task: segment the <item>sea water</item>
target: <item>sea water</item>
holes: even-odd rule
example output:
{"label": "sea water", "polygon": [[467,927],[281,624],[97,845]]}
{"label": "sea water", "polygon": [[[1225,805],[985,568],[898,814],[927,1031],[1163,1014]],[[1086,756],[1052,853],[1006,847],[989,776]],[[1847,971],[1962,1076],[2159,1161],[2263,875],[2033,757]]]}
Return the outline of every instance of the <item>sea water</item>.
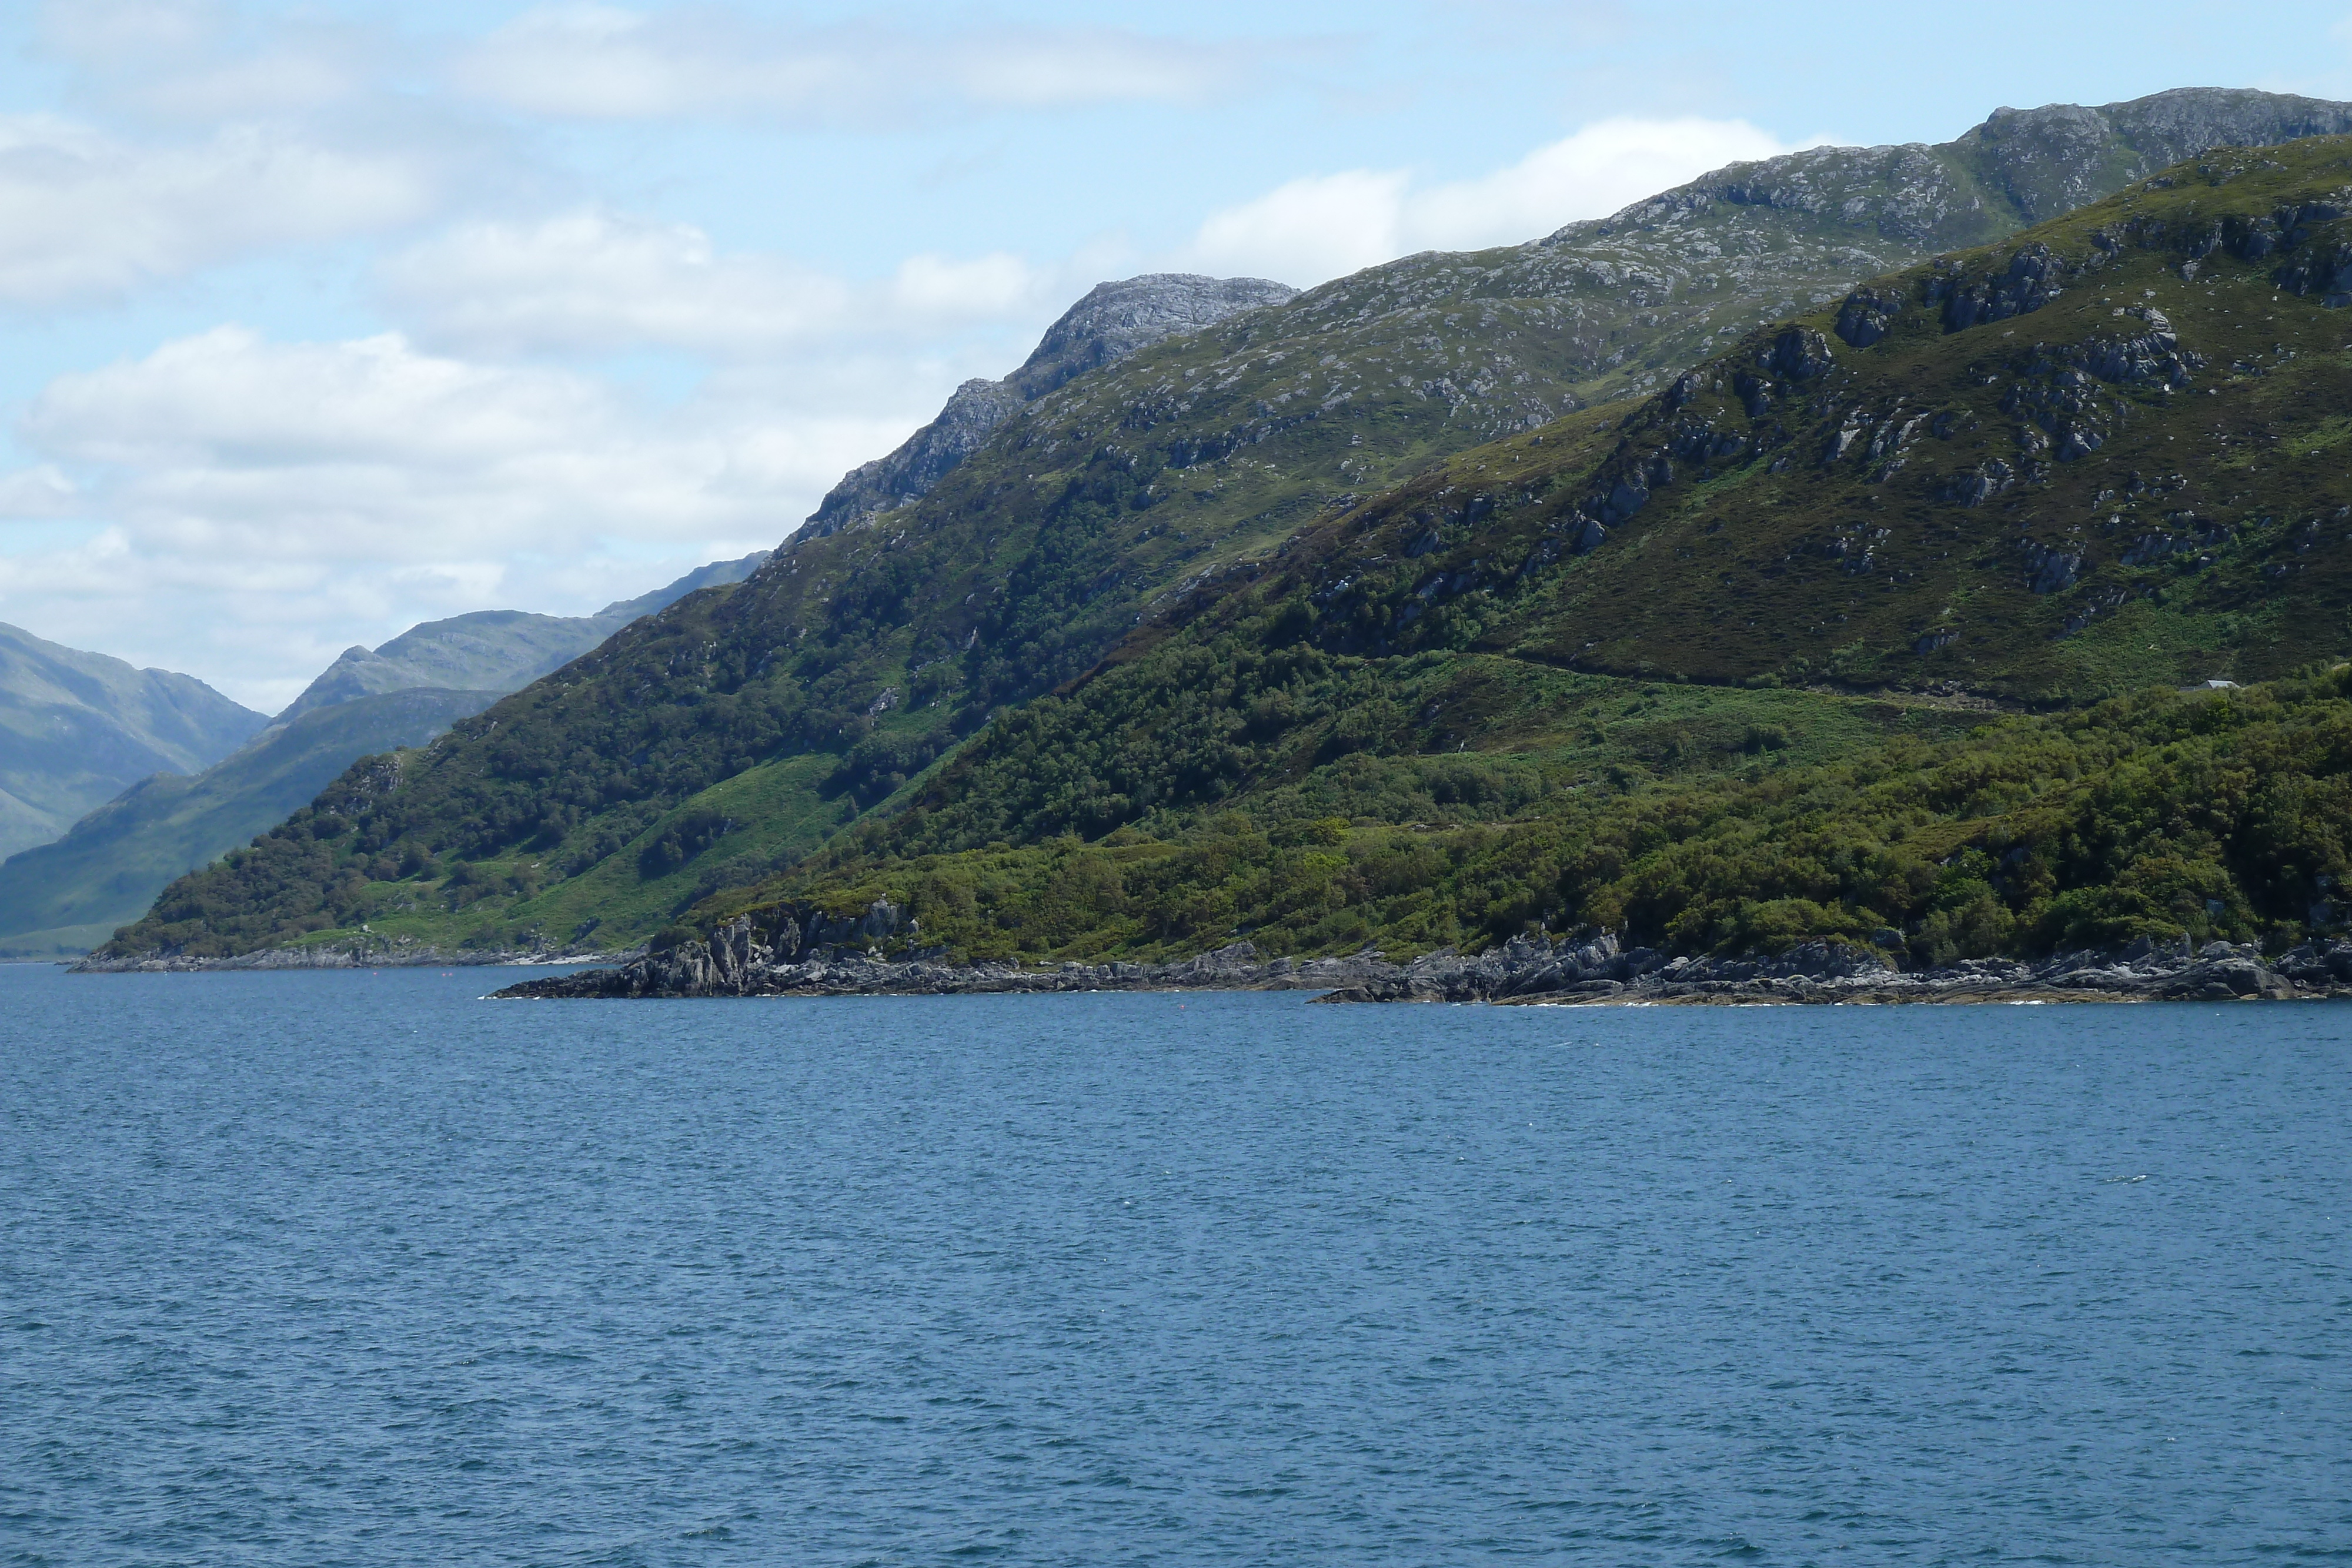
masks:
{"label": "sea water", "polygon": [[613,1564],[2274,1563],[2352,1556],[2351,1008],[2324,1005],[1773,1009],[1335,1008],[1270,994],[577,1003],[486,1002],[502,971],[95,977],[0,967],[0,1562],[19,1564]]}

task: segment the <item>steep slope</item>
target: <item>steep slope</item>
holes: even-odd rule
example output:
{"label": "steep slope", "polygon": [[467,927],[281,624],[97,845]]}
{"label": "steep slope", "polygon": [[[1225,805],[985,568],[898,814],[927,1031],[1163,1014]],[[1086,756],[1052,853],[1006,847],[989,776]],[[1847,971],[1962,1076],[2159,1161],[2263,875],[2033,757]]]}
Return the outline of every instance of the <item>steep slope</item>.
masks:
{"label": "steep slope", "polygon": [[1167,338],[1192,333],[1241,311],[1287,301],[1298,290],[1260,278],[1219,279],[1187,274],[1154,274],[1098,285],[1054,324],[1022,367],[998,382],[977,378],[960,385],[938,416],[890,454],[851,471],[825,497],[803,528],[821,538],[867,517],[916,502],[984,441],[990,433],[1029,403],[1080,375],[1103,368]]}
{"label": "steep slope", "polygon": [[117,659],[53,644],[13,626],[0,625],[0,854],[54,839],[80,815],[137,779],[160,770],[195,771],[234,750],[268,722],[190,676],[137,668]]}
{"label": "steep slope", "polygon": [[[2103,110],[2006,115],[1951,147],[1798,156],[1706,181],[1594,229],[1477,256],[1412,257],[1149,347],[1051,392],[1006,422],[918,502],[831,533],[799,537],[734,594],[664,613],[467,725],[422,755],[345,781],[371,803],[363,831],[340,808],[309,820],[338,822],[331,854],[289,859],[280,886],[267,854],[241,873],[234,936],[207,900],[124,939],[210,950],[334,929],[394,910],[419,937],[499,946],[642,934],[718,888],[782,869],[861,812],[882,805],[996,713],[1080,676],[1147,613],[1236,562],[1265,558],[1320,513],[1406,480],[1495,435],[1532,430],[1586,398],[1623,396],[1688,345],[1728,342],[1801,290],[1825,302],[1874,269],[1948,241],[2013,230],[2054,193],[2106,187],[2160,138],[2282,134],[2346,110],[2255,94],[2186,93]],[[407,841],[499,869],[460,888],[347,883],[341,859]],[[1560,439],[1600,441],[1598,416]]]}
{"label": "steep slope", "polygon": [[23,851],[0,862],[0,956],[37,956],[86,950],[144,911],[163,886],[288,817],[362,756],[429,742],[453,724],[599,643],[617,628],[704,588],[738,582],[765,559],[762,551],[740,559],[710,563],[645,595],[608,606],[594,616],[562,618],[511,612],[479,612],[422,624],[374,650],[351,649],[265,729],[232,755],[193,778],[163,773],[146,779],[78,821],[62,839]]}
{"label": "steep slope", "polygon": [[[1288,952],[1498,939],[1536,920],[1629,927],[1639,940],[1696,952],[1889,931],[1925,959],[2145,937],[2294,940],[2340,925],[2352,737],[2352,492],[2343,463],[2352,374],[2352,138],[2218,152],[2021,237],[1870,283],[1825,313],[1760,332],[1621,418],[1587,414],[1462,456],[1396,493],[1328,515],[1274,559],[1202,588],[1075,690],[994,722],[901,812],[766,889],[721,894],[694,922],[890,899],[938,940],[982,956],[1166,956],[1255,930]],[[2074,717],[1996,723],[1982,737],[1921,748],[1921,719],[1995,720],[1984,694],[2073,704],[2141,688]],[[1911,738],[1883,745],[1824,729],[1842,708]],[[2284,681],[2244,698],[2206,685],[2226,675]]]}

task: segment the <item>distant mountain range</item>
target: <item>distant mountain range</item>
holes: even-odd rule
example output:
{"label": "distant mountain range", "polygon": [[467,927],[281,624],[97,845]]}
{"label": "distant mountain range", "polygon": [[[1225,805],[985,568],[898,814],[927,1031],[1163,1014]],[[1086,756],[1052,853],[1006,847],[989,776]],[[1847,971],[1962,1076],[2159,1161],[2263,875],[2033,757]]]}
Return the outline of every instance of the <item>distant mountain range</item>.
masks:
{"label": "distant mountain range", "polygon": [[[619,628],[697,590],[739,581],[767,558],[765,551],[705,566],[655,591],[580,618],[487,611],[420,624],[376,649],[351,648],[273,720],[247,711],[186,676],[131,670],[118,661],[56,647],[0,627],[0,748],[28,792],[43,788],[82,807],[80,818],[28,842],[19,840],[0,869],[0,957],[43,957],[85,951],[144,909],[162,887],[287,816],[361,757],[427,743],[453,724],[590,650]],[[62,793],[61,769],[78,763],[113,795],[98,805]],[[46,749],[20,742],[18,736],[47,724]],[[79,695],[81,708],[62,707],[64,695]]]}
{"label": "distant mountain range", "polygon": [[593,648],[619,628],[698,589],[740,581],[767,559],[768,551],[758,551],[739,559],[709,563],[654,591],[582,617],[558,617],[515,611],[478,612],[418,625],[373,650],[357,646],[347,650],[272,722],[280,726],[319,707],[391,692],[425,689],[500,695],[519,689]]}
{"label": "distant mountain range", "polygon": [[[1526,245],[1461,256],[1424,254],[1158,340],[1074,377],[999,419],[959,461],[878,499],[915,498],[877,511],[846,497],[742,583],[627,628],[567,668],[460,722],[427,750],[349,775],[251,848],[167,890],[116,954],[221,955],[370,930],[441,947],[605,945],[729,905],[729,891],[803,863],[852,822],[828,861],[887,841],[887,825],[976,735],[1016,758],[1019,792],[976,854],[1019,848],[1031,824],[1118,822],[1150,800],[1130,789],[1215,800],[1262,762],[1301,699],[1229,671],[1205,645],[1171,646],[1166,695],[1198,688],[1228,718],[1250,706],[1245,736],[1202,716],[1198,746],[1165,702],[1125,716],[1133,728],[1077,736],[1069,753],[1018,739],[1059,733],[1073,693],[1149,654],[1181,609],[1311,558],[1350,565],[1304,586],[1300,625],[1266,655],[1285,661],[1315,627],[1314,658],[1367,661],[1360,706],[1295,764],[1307,771],[1424,741],[1450,752],[1512,733],[1480,716],[1548,712],[1542,671],[1570,660],[1595,732],[1650,711],[1656,680],[1949,682],[1937,701],[2049,700],[2050,682],[2200,679],[2225,657],[2252,667],[2284,657],[2273,619],[2252,607],[2297,569],[2266,556],[2244,605],[2127,650],[2103,632],[2053,653],[2044,644],[2116,612],[2104,599],[2055,612],[2066,561],[2084,553],[2064,528],[2037,521],[2025,567],[2011,527],[1998,546],[1970,535],[1913,550],[1868,476],[1807,495],[1807,509],[1750,515],[1822,458],[1808,444],[1823,420],[1838,457],[1925,476],[1930,450],[1946,501],[1909,496],[1904,507],[1958,507],[1958,524],[2007,516],[2064,439],[2051,426],[2076,389],[2036,363],[2009,404],[1971,413],[1948,437],[1870,402],[1911,384],[1878,374],[1834,383],[1866,402],[1832,408],[1811,351],[1855,285],[1989,244],[2212,149],[2352,131],[2352,107],[2252,92],[2183,91],[2095,109],[2005,110],[1954,143],[1822,151],[1736,167]],[[1704,394],[1753,419],[1789,407],[1773,468],[1750,462],[1760,437],[1725,427],[1677,446],[1658,398],[1685,368],[1736,351],[1765,360],[1711,374]],[[1494,530],[1549,521],[1563,501],[1583,519],[1540,541],[1496,538],[1549,554],[1528,580],[1578,607],[1575,619],[1509,621],[1535,603],[1496,579]],[[2110,485],[2165,556],[2213,549],[2194,521],[2147,511],[2171,471]],[[1971,255],[1963,287],[1989,311],[2020,311],[2016,280]],[[977,860],[924,895],[983,909],[995,894]],[[1807,714],[1838,746],[1885,732],[1877,712]],[[1858,632],[1920,620],[1906,635],[1931,661],[1909,665]],[[1994,422],[2035,425],[2049,449],[1992,451]],[[1365,803],[1372,810],[1423,813],[1441,779]],[[1232,926],[1205,904],[1170,941],[1223,939]],[[2231,339],[2233,389],[2277,376]],[[1851,347],[1905,311],[1858,303]],[[1701,569],[1752,533],[1774,552]],[[1492,684],[1454,681],[1475,644]],[[2231,476],[2200,458],[2199,481],[2223,496]],[[1776,756],[1788,738],[1759,724],[1754,752]],[[1130,743],[1153,754],[1130,778],[1117,759]],[[1337,545],[1385,520],[1360,559]],[[1904,558],[1851,605],[1873,563]],[[1477,640],[1507,623],[1528,651]]]}
{"label": "distant mountain range", "polygon": [[236,749],[269,722],[191,677],[163,671],[138,669],[116,658],[61,647],[13,626],[0,625],[0,853],[9,853],[58,837],[76,819],[141,779],[160,771],[193,774]]}

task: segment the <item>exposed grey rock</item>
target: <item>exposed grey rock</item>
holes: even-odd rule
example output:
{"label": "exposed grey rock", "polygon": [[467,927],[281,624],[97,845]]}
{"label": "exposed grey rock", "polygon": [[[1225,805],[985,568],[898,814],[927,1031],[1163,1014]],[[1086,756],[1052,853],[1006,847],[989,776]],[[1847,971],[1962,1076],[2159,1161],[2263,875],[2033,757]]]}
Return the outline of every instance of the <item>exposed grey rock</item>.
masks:
{"label": "exposed grey rock", "polygon": [[[1102,990],[1323,989],[1386,981],[1401,971],[1370,954],[1305,961],[1266,957],[1244,941],[1174,964],[1063,964],[1052,968],[1025,968],[1008,963],[958,964],[938,951],[903,946],[914,928],[894,906],[878,903],[863,916],[831,917],[814,911],[785,912],[777,923],[761,927],[744,916],[709,938],[645,955],[621,967],[525,982],[497,993],[499,998],[544,999],[1069,992]],[[896,938],[902,943],[895,955],[885,949]]]}
{"label": "exposed grey rock", "polygon": [[2171,164],[2217,147],[2273,145],[2310,136],[2352,132],[2352,104],[2245,89],[2180,89],[2106,106],[2051,105],[2027,111],[2003,108],[1950,143],[1819,148],[1759,162],[1733,164],[1601,220],[1567,225],[1544,242],[1556,245],[1675,225],[1726,208],[1769,208],[1823,218],[1927,252],[1959,248],[2062,214]]}
{"label": "exposed grey rock", "polygon": [[[959,964],[908,944],[919,935],[902,911],[880,903],[862,915],[780,911],[764,926],[745,916],[704,941],[642,956],[621,967],[532,980],[498,993],[502,998],[563,998],[819,995],[879,995],[1192,989],[1320,989],[1325,1002],[1429,1001],[1569,1004],[1641,1002],[1787,1003],[2036,1000],[2236,1000],[2352,997],[2352,939],[2299,948],[2269,964],[2253,946],[2136,944],[2115,954],[2073,953],[2039,961],[1978,959],[1928,971],[1899,969],[1886,952],[1839,942],[1811,941],[1770,956],[1672,957],[1647,948],[1625,949],[1608,933],[1579,938],[1518,937],[1476,956],[1444,950],[1399,966],[1370,953],[1304,961],[1267,956],[1245,941],[1177,964],[1071,964],[1038,970],[1003,963]],[[1900,933],[1880,932],[1882,947],[1900,948]]]}
{"label": "exposed grey rock", "polygon": [[629,955],[585,949],[446,949],[404,938],[394,939],[363,935],[330,943],[268,949],[225,957],[175,956],[98,959],[86,957],[71,966],[69,972],[77,974],[147,973],[188,973],[233,970],[307,970],[405,967],[484,967],[569,963],[611,963],[624,961]]}
{"label": "exposed grey rock", "polygon": [[2302,948],[2267,964],[2257,948],[2214,942],[2200,949],[2140,943],[2114,955],[2074,952],[2035,962],[2006,959],[1972,960],[1933,970],[1901,970],[1878,952],[1842,943],[1807,942],[1771,957],[1680,957],[1664,961],[1651,952],[1614,953],[1613,947],[1522,939],[1474,960],[1423,960],[1402,977],[1332,992],[1326,1001],[1424,1000],[1575,1003],[1601,1000],[1766,1003],[2038,1000],[2238,1000],[2352,996],[2352,941],[2327,949]]}
{"label": "exposed grey rock", "polygon": [[1150,274],[1097,286],[1050,327],[1027,361],[1002,381],[969,380],[957,389],[938,416],[887,456],[864,464],[842,478],[803,525],[800,534],[822,538],[863,517],[910,503],[926,494],[1013,413],[1080,375],[1116,362],[1159,340],[1201,329],[1244,309],[1286,302],[1298,291],[1278,283],[1255,278],[1220,279],[1188,274]]}
{"label": "exposed grey rock", "polygon": [[1897,290],[1881,288],[1856,289],[1842,303],[1835,327],[1839,338],[1854,348],[1867,348],[1885,338],[1893,320],[1906,307],[1908,300]]}
{"label": "exposed grey rock", "polygon": [[1811,329],[1790,328],[1780,332],[1774,340],[1766,366],[1772,373],[1801,382],[1815,379],[1828,371],[1835,361],[1824,335]]}
{"label": "exposed grey rock", "polygon": [[2083,553],[2035,546],[2029,549],[2026,562],[2029,587],[2035,594],[2045,594],[2064,590],[2074,585],[2083,564]]}

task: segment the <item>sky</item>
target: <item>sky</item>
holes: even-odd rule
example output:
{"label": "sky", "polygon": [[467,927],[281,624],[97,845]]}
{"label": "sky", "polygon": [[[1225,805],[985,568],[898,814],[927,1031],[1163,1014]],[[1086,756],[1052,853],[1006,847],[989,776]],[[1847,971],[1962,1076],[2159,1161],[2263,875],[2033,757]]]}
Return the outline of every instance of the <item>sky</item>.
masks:
{"label": "sky", "polygon": [[2001,106],[2111,102],[2177,86],[2245,86],[2352,99],[2352,4],[1976,3],[1966,8],[1432,0],[919,5],[184,0],[11,0],[0,23],[0,619],[53,641],[196,675],[248,706],[275,712],[348,645],[380,643],[419,621],[493,607],[583,614],[714,559],[777,545],[846,469],[891,449],[968,377],[1009,371],[1051,320],[1097,281],[1161,269],[1267,277],[1303,287],[1403,253],[1522,242],[1732,162],[1817,143],[1948,141]]}

